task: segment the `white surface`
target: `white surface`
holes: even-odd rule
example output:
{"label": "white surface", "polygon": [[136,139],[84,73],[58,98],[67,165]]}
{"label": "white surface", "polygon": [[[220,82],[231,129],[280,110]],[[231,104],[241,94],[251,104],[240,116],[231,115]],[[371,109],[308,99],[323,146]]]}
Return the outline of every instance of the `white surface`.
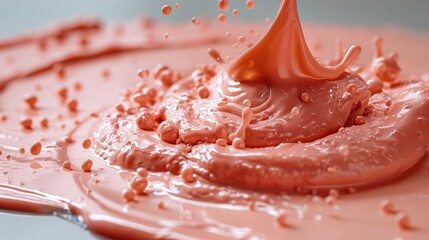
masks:
{"label": "white surface", "polygon": [[[71,18],[78,15],[93,15],[101,17],[108,21],[116,21],[130,19],[144,15],[159,18],[161,6],[167,3],[174,5],[178,1],[182,6],[181,11],[173,11],[172,15],[161,19],[166,20],[173,20],[180,19],[189,21],[192,16],[203,16],[216,17],[216,0],[188,0],[184,1],[150,0],[0,0],[0,36],[16,33],[35,28],[56,20]],[[423,0],[328,0],[299,0],[300,14],[304,21],[346,24],[371,25],[400,25],[422,30],[429,31],[429,0]],[[0,239],[29,239],[36,240],[41,239],[45,240],[54,239],[93,239],[94,237],[80,228],[63,220],[53,217],[48,217],[0,214]],[[279,0],[256,0],[256,8],[252,11],[246,10],[244,6],[245,0],[231,0],[232,7],[240,10],[240,19],[262,19],[274,16]]]}
{"label": "white surface", "polygon": [[[180,19],[190,21],[191,16],[203,16],[216,17],[216,6],[217,0],[180,0],[176,1],[168,0],[0,0],[0,36],[34,28],[56,20],[74,17],[78,15],[94,15],[110,21],[124,20],[144,15],[159,18],[161,6],[167,4],[181,3],[182,7],[180,11],[173,11],[172,15],[161,19],[166,20],[175,20]],[[298,0],[301,18],[305,21],[335,23],[360,24],[372,25],[376,24],[391,25],[401,25],[420,29],[429,30],[429,0],[424,0]],[[276,12],[276,8],[281,0],[255,0],[256,6],[254,10],[248,11],[244,5],[245,0],[230,0],[231,8],[240,9],[240,19],[263,19],[267,16],[272,17]]]}
{"label": "white surface", "polygon": [[7,240],[22,240],[26,239],[33,240],[48,240],[52,239],[71,240],[85,240],[96,239],[86,231],[77,226],[59,218],[44,216],[36,216],[13,214],[0,213],[0,239]]}

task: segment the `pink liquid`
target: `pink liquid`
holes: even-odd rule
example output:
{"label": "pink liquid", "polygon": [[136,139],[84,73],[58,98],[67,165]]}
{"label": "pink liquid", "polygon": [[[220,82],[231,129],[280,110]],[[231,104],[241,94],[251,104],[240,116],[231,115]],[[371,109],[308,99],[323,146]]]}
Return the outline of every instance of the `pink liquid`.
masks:
{"label": "pink liquid", "polygon": [[[0,42],[1,69],[0,118],[0,162],[0,208],[46,214],[64,212],[80,215],[89,230],[107,237],[133,239],[160,237],[209,239],[240,238],[296,239],[321,237],[329,239],[395,238],[426,239],[429,233],[426,222],[429,211],[427,207],[429,166],[423,158],[428,140],[428,79],[425,75],[428,38],[392,30],[307,26],[305,33],[324,47],[319,51],[313,51],[319,59],[330,59],[336,37],[348,44],[361,44],[363,50],[359,63],[367,66],[361,71],[352,71],[350,67],[360,50],[358,46],[326,64],[319,64],[305,41],[296,11],[295,1],[284,1],[276,21],[263,39],[229,64],[224,56],[236,56],[237,52],[231,47],[233,39],[224,36],[227,27],[222,24],[180,24],[173,26],[143,20],[127,24],[103,27],[95,20],[79,20]],[[395,211],[410,215],[412,229],[398,231],[393,215],[381,213],[379,203],[386,199],[394,203]],[[379,43],[370,65],[373,50],[371,42],[374,35],[383,37],[387,49],[397,51],[401,57],[383,55]],[[238,33],[248,25],[230,24],[227,31]],[[256,42],[256,36],[246,36],[246,41]],[[166,32],[175,37],[167,41],[163,37]],[[30,93],[38,98],[35,102],[25,96]],[[252,27],[258,32],[263,31],[264,25]],[[149,76],[145,70],[136,73],[139,68],[150,69]],[[377,94],[377,84],[384,90]],[[397,61],[403,69],[400,75]]]}

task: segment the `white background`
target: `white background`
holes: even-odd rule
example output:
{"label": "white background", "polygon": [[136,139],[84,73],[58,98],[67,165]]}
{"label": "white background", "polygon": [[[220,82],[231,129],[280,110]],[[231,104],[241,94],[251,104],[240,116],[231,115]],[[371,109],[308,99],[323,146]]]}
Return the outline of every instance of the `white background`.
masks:
{"label": "white background", "polygon": [[[216,8],[217,0],[179,0],[175,1],[167,0],[0,0],[0,36],[34,28],[59,19],[70,18],[79,15],[95,15],[109,21],[124,20],[144,15],[160,18],[160,7],[167,3],[174,5],[178,1],[182,6],[182,10],[174,11],[172,15],[162,20],[188,20],[193,16],[216,16]],[[429,30],[429,0],[298,0],[301,18],[305,21],[315,22],[357,24],[362,25],[400,25],[418,29]],[[246,11],[244,5],[245,0],[230,0],[232,7],[240,10],[240,17],[247,19],[263,19],[267,16],[272,17],[275,13],[280,0],[255,0],[256,8],[252,11]]]}

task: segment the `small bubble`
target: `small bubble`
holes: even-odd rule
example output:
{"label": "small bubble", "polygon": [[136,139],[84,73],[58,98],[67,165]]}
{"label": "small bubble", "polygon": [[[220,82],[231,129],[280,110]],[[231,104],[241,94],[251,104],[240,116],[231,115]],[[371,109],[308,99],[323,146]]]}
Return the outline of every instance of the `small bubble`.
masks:
{"label": "small bubble", "polygon": [[78,102],[76,99],[71,99],[69,102],[68,100],[67,107],[70,112],[77,112]]}
{"label": "small bubble", "polygon": [[394,218],[397,225],[399,227],[404,230],[412,228],[411,227],[410,220],[409,216],[403,213],[398,213]]}
{"label": "small bubble", "polygon": [[197,25],[201,24],[200,23],[200,20],[198,18],[194,17],[192,19],[192,24]]}
{"label": "small bubble", "polygon": [[21,125],[23,129],[30,130],[32,129],[32,121],[31,119],[27,117],[24,117],[20,119],[20,125]]}
{"label": "small bubble", "polygon": [[255,7],[255,3],[254,0],[246,0],[246,7],[249,9],[253,9]]}
{"label": "small bubble", "polygon": [[24,101],[30,109],[36,109],[36,104],[38,100],[37,96],[33,95],[34,94],[29,94],[24,97]]}
{"label": "small bubble", "polygon": [[226,23],[227,19],[226,15],[222,14],[220,14],[219,13],[218,18],[221,23]]}
{"label": "small bubble", "polygon": [[208,98],[210,96],[210,92],[208,88],[204,86],[202,86],[198,88],[198,96],[203,99]]}
{"label": "small bubble", "polygon": [[67,170],[71,170],[71,163],[69,161],[65,161],[65,163],[64,161],[62,165],[63,167],[63,168]]}
{"label": "small bubble", "polygon": [[124,189],[122,192],[122,198],[127,202],[131,202],[135,200],[135,192],[131,189]]}
{"label": "small bubble", "polygon": [[241,36],[238,37],[238,42],[240,43],[244,43],[246,41],[245,37]]}
{"label": "small bubble", "polygon": [[161,10],[162,10],[162,13],[167,16],[171,14],[172,10],[171,6],[167,5],[164,5]]}
{"label": "small bubble", "polygon": [[229,8],[229,1],[227,0],[219,0],[218,5],[219,9],[223,11],[227,11]]}
{"label": "small bubble", "polygon": [[310,100],[310,95],[307,93],[302,93],[301,95],[301,99],[304,103],[308,103]]}
{"label": "small bubble", "polygon": [[41,151],[42,147],[42,144],[40,142],[37,142],[33,143],[30,149],[30,153],[33,155],[39,155]]}
{"label": "small bubble", "polygon": [[188,183],[192,183],[195,182],[194,172],[192,168],[188,167],[184,167],[181,171],[181,176],[184,182]]}
{"label": "small bubble", "polygon": [[150,75],[150,73],[149,69],[140,69],[137,71],[137,75],[140,77],[138,78],[145,79]]}
{"label": "small bubble", "polygon": [[337,198],[333,196],[329,195],[331,196],[327,196],[324,201],[325,201],[325,203],[329,206],[333,206],[337,204]]}
{"label": "small bubble", "polygon": [[138,176],[134,178],[133,179],[130,184],[131,188],[138,194],[144,194],[145,192],[145,190],[148,184],[147,178],[145,177]]}
{"label": "small bubble", "polygon": [[86,161],[82,163],[81,168],[82,171],[85,172],[90,172],[92,171],[93,161],[89,159],[87,160]]}
{"label": "small bubble", "polygon": [[91,146],[91,140],[89,139],[85,139],[82,143],[82,147],[85,149],[89,149]]}
{"label": "small bubble", "polygon": [[288,226],[287,219],[287,215],[284,213],[280,214],[278,217],[277,215],[276,222],[277,226],[282,227],[286,227]]}
{"label": "small bubble", "polygon": [[391,214],[396,212],[395,209],[393,202],[392,202],[388,200],[384,200],[380,203],[380,207],[383,212],[387,214]]}

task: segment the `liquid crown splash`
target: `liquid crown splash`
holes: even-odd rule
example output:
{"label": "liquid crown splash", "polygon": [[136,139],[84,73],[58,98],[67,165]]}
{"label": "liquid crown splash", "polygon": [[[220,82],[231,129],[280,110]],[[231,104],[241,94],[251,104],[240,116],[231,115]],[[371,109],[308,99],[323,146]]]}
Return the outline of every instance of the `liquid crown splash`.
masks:
{"label": "liquid crown splash", "polygon": [[332,66],[320,64],[310,51],[305,40],[298,14],[296,0],[283,0],[280,7],[277,17],[266,35],[257,43],[232,62],[228,67],[227,71],[232,79],[240,82],[260,80],[264,79],[271,82],[280,82],[285,79],[309,78],[314,79],[333,80],[337,79],[359,55],[362,47],[355,45],[351,47],[339,64]]}

